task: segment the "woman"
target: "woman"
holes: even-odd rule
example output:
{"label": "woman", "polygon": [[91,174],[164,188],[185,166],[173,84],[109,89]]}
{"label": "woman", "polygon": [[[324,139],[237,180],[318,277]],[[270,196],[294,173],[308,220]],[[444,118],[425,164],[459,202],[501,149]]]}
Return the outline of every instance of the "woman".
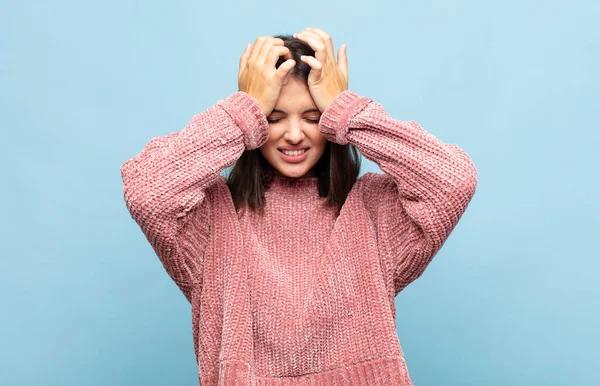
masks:
{"label": "woman", "polygon": [[[194,344],[201,385],[412,385],[395,328],[395,296],[421,274],[455,227],[475,192],[478,172],[467,154],[458,146],[442,142],[414,122],[393,120],[379,103],[348,90],[346,46],[340,48],[336,61],[331,37],[321,29],[309,28],[294,36],[260,37],[241,55],[237,92],[195,116],[183,130],[151,139],[141,152],[121,166],[126,205],[170,275],[191,304]],[[359,178],[356,149],[377,164],[385,173],[367,173]],[[235,164],[227,180],[219,174],[226,168]]]}

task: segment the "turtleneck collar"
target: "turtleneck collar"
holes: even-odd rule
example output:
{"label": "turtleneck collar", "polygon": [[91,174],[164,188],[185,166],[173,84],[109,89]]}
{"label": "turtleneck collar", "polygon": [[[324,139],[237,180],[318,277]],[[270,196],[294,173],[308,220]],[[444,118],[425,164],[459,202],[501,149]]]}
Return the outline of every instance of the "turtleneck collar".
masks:
{"label": "turtleneck collar", "polygon": [[275,175],[269,188],[267,188],[267,192],[276,193],[298,195],[318,195],[318,177],[301,177],[297,178]]}

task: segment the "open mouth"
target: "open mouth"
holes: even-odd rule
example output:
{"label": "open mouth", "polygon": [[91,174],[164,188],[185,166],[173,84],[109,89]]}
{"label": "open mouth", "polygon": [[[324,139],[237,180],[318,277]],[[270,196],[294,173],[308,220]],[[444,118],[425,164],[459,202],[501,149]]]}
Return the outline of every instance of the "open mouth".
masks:
{"label": "open mouth", "polygon": [[278,149],[278,151],[287,155],[299,155],[303,154],[310,149],[307,148],[306,149],[302,149],[302,151],[294,151],[294,154],[287,153],[282,150],[283,149]]}

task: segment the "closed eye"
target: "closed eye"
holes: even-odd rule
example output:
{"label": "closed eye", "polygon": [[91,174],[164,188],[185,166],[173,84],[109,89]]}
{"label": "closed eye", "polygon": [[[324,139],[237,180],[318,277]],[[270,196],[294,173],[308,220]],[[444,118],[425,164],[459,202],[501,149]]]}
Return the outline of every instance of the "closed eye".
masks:
{"label": "closed eye", "polygon": [[[318,124],[320,119],[315,119],[305,118],[306,121],[312,124]],[[267,119],[267,122],[270,123],[275,123],[281,120],[282,119]]]}

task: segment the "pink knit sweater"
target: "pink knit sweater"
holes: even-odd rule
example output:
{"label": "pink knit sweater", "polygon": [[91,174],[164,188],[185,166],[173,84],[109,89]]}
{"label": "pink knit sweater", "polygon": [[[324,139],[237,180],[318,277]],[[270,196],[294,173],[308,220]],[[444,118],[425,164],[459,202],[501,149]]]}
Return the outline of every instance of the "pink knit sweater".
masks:
{"label": "pink knit sweater", "polygon": [[194,344],[201,385],[412,385],[396,331],[394,296],[420,275],[444,243],[466,209],[477,187],[477,170],[467,154],[457,145],[444,143],[412,121],[393,120],[378,103],[348,90],[338,95],[322,115],[318,128],[329,141],[355,145],[364,156],[376,163],[385,173],[366,173],[357,180],[337,219],[332,212],[321,210],[316,177],[293,179],[279,176],[267,192],[264,216],[242,209],[237,213],[221,172],[235,163],[244,151],[260,147],[268,138],[268,124],[257,101],[247,93],[237,92],[195,115],[183,130],[151,139],[141,152],[121,166],[125,204],[169,274],[191,304]]}

